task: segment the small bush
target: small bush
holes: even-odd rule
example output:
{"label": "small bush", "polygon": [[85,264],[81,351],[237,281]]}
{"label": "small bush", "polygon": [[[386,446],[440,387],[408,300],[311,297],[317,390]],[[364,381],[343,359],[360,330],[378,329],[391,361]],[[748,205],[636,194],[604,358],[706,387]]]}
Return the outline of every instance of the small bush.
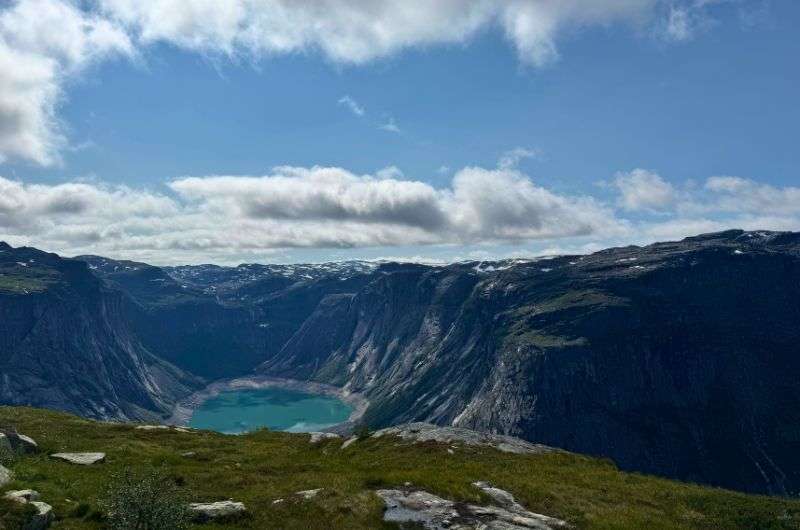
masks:
{"label": "small bush", "polygon": [[135,472],[128,468],[113,476],[104,496],[100,499],[100,506],[106,511],[107,527],[113,530],[178,530],[188,528],[189,518],[186,500],[173,479],[158,469],[149,470],[144,472]]}

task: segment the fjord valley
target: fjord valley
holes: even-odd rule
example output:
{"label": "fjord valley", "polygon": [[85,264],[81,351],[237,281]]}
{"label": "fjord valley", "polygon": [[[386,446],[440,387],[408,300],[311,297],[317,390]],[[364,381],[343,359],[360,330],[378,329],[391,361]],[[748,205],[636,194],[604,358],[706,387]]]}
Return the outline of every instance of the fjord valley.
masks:
{"label": "fjord valley", "polygon": [[614,248],[586,255],[431,266],[416,264],[352,262],[314,265],[268,265],[159,267],[92,256],[65,258],[30,248],[0,248],[0,373],[0,397],[3,403],[61,410],[98,420],[166,422],[176,405],[211,384],[236,378],[270,379],[322,385],[361,397],[367,405],[352,428],[375,429],[417,421],[507,435],[581,454],[611,459],[621,469],[755,493],[795,495],[800,487],[798,416],[800,412],[800,233],[734,230],[641,247]]}

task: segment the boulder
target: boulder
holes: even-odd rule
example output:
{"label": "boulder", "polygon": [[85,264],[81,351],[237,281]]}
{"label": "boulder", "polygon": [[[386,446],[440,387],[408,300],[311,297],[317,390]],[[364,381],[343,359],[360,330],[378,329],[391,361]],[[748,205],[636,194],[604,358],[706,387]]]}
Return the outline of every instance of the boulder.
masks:
{"label": "boulder", "polygon": [[90,465],[104,461],[106,456],[105,453],[93,452],[87,452],[83,453],[57,453],[50,455],[53,458],[79,465]]}
{"label": "boulder", "polygon": [[38,492],[29,489],[23,490],[10,491],[5,494],[4,498],[24,504],[29,504],[35,508],[36,512],[26,524],[22,528],[22,530],[43,530],[48,527],[55,517],[52,508],[49,504],[39,501],[40,496]]}
{"label": "boulder", "polygon": [[13,480],[13,472],[0,464],[0,488],[4,487],[8,484]]}
{"label": "boulder", "polygon": [[11,451],[21,453],[35,453],[38,449],[38,444],[31,438],[23,434],[20,434],[11,430],[0,430],[0,448],[4,448]]}
{"label": "boulder", "polygon": [[243,514],[246,510],[245,505],[240,502],[229,501],[221,501],[210,503],[191,503],[189,507],[192,517],[195,521],[202,522],[220,518],[230,517]]}
{"label": "boulder", "polygon": [[37,512],[28,522],[23,528],[25,530],[43,530],[49,526],[55,517],[52,507],[46,503],[38,501],[31,501],[30,504],[36,508]]}
{"label": "boulder", "polygon": [[504,452],[520,454],[538,454],[557,451],[558,450],[544,445],[531,443],[511,436],[483,433],[464,428],[445,426],[441,426],[420,422],[416,422],[382,429],[375,432],[371,437],[376,438],[387,436],[396,436],[412,442],[426,442],[431,441],[450,444],[457,443],[473,446],[483,446],[492,447]]}
{"label": "boulder", "polygon": [[16,490],[7,492],[4,496],[4,498],[18,502],[23,503],[27,503],[33,501],[39,501],[40,495],[37,491],[29,489],[24,490]]}
{"label": "boulder", "polygon": [[528,511],[516,502],[512,494],[504,490],[492,486],[485,482],[475,482],[474,486],[480,489],[495,501],[498,505],[486,506],[458,503],[445,499],[424,491],[392,490],[379,490],[375,493],[385,501],[384,521],[396,523],[415,523],[429,530],[459,529],[552,530],[571,528],[566,521]]}
{"label": "boulder", "polygon": [[340,438],[338,434],[326,432],[311,432],[310,435],[311,436],[309,442],[312,444],[316,444],[324,440]]}
{"label": "boulder", "polygon": [[341,449],[345,449],[354,443],[358,441],[358,437],[357,436],[353,436],[348,439],[342,444]]}

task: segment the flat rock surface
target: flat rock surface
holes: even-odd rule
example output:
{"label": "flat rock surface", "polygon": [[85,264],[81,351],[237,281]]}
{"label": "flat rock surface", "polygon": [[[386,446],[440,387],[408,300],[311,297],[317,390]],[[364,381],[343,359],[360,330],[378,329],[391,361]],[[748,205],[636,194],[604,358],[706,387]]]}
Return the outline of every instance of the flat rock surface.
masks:
{"label": "flat rock surface", "polygon": [[330,439],[341,438],[338,434],[326,432],[312,432],[308,434],[310,434],[310,438],[309,442],[312,444],[316,444],[324,440]]}
{"label": "flat rock surface", "polygon": [[56,453],[51,455],[52,458],[63,460],[74,464],[83,465],[90,465],[104,461],[106,456],[105,453],[95,452],[83,452],[79,453]]}
{"label": "flat rock surface", "polygon": [[420,490],[413,491],[403,490],[378,490],[376,494],[383,499],[386,506],[384,521],[396,523],[413,523],[429,530],[552,530],[572,528],[566,521],[531,512],[517,503],[512,494],[481,481],[472,484],[486,493],[499,504],[483,506],[454,502]]}
{"label": "flat rock surface", "polygon": [[322,488],[317,488],[319,489],[314,489],[298,491],[296,493],[297,495],[302,496],[305,500],[311,499],[317,496],[322,490]]}
{"label": "flat rock surface", "polygon": [[188,508],[192,514],[194,519],[201,521],[214,519],[224,517],[239,515],[245,512],[247,507],[242,503],[229,500],[209,503],[191,503]]}
{"label": "flat rock surface", "polygon": [[467,445],[492,447],[504,452],[520,454],[538,454],[556,451],[556,449],[544,445],[531,443],[511,436],[483,433],[464,428],[445,426],[438,426],[427,423],[417,422],[390,427],[376,431],[372,436],[376,438],[384,436],[397,436],[403,439],[418,442],[434,441],[444,443],[459,443]]}
{"label": "flat rock surface", "polygon": [[4,496],[6,499],[13,500],[19,502],[26,503],[32,501],[36,501],[40,499],[40,495],[37,491],[29,489],[24,490],[16,490],[7,492]]}

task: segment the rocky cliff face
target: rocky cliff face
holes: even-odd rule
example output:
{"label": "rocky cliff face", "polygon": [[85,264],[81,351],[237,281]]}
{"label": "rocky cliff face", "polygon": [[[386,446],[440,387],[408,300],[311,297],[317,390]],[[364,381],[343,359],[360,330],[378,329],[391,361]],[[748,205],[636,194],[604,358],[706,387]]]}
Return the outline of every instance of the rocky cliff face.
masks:
{"label": "rocky cliff face", "polygon": [[800,405],[800,234],[743,233],[736,231],[651,246],[615,249],[583,257],[564,257],[521,264],[457,265],[446,267],[396,266],[380,269],[372,281],[353,294],[326,297],[279,353],[260,368],[264,373],[335,383],[365,394],[373,402],[364,419],[375,427],[410,421],[427,421],[513,435],[579,452],[612,457],[621,467],[740,489],[784,494],[797,492],[800,483],[798,414]]}
{"label": "rocky cliff face", "polygon": [[62,259],[55,255],[28,248],[13,249],[5,244],[0,249],[0,374],[0,403],[68,410],[92,418],[136,419],[153,418],[169,412],[174,402],[199,384],[198,380],[148,352],[133,332],[126,318],[130,302],[124,293],[106,288],[100,280],[91,274],[85,263]]}
{"label": "rocky cliff face", "polygon": [[0,335],[3,401],[65,408],[92,416],[133,417],[145,411],[161,411],[193,381],[184,371],[214,379],[251,372],[335,384],[366,395],[371,404],[363,419],[372,427],[419,421],[509,435],[578,452],[610,457],[623,468],[757,492],[796,494],[800,488],[800,347],[800,234],[732,231],[648,246],[612,249],[586,256],[564,256],[545,260],[455,264],[443,267],[400,264],[272,267],[255,266],[166,268],[83,256],[96,276],[81,265],[61,259],[55,273],[29,265],[22,249],[0,251],[13,255],[0,270],[0,314],[7,327]]}

